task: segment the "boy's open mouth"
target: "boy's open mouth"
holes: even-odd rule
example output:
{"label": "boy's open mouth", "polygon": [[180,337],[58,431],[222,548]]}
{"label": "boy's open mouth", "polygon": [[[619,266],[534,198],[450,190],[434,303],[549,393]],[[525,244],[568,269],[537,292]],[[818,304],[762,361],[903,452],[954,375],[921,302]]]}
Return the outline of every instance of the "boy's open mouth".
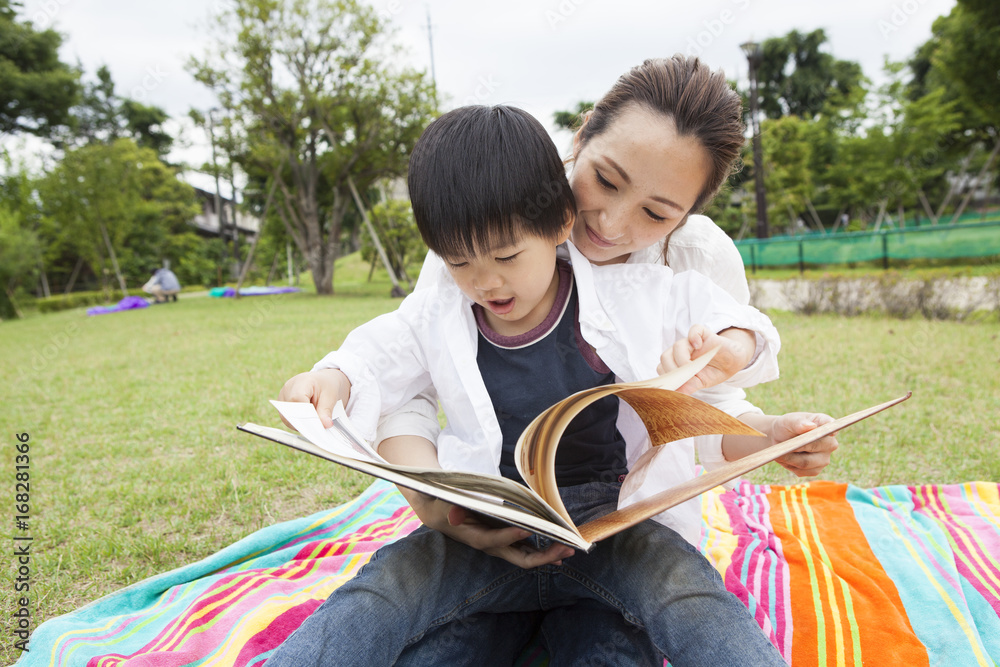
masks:
{"label": "boy's open mouth", "polygon": [[513,297],[508,299],[498,300],[492,300],[486,302],[491,311],[499,315],[507,314],[513,309],[515,300]]}

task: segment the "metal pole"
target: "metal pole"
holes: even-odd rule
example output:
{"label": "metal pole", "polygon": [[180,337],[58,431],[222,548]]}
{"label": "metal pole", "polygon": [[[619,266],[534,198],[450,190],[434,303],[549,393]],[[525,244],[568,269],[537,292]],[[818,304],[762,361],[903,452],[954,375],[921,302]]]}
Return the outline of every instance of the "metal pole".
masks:
{"label": "metal pole", "polygon": [[228,257],[228,250],[226,244],[226,237],[221,204],[220,183],[217,160],[216,145],[214,135],[214,120],[213,113],[216,109],[209,109],[208,114],[210,139],[213,170],[215,184],[214,203],[214,211],[217,218],[217,223],[219,235],[223,243],[223,263],[226,264]]}

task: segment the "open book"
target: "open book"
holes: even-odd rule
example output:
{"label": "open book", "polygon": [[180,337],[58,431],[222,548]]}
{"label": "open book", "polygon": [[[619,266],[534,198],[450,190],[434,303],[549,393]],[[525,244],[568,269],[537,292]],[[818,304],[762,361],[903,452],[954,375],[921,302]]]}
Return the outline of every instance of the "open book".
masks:
{"label": "open book", "polygon": [[[460,506],[501,523],[518,526],[587,552],[595,543],[700,494],[908,398],[910,394],[833,421],[807,433],[762,450],[580,526],[574,525],[558,494],[554,469],[556,450],[563,431],[575,415],[600,398],[613,394],[630,405],[644,422],[652,443],[658,446],[695,435],[725,434],[764,435],[701,400],[674,391],[701,369],[711,357],[709,353],[675,371],[647,381],[607,385],[578,392],[549,408],[528,425],[517,443],[514,460],[527,486],[497,475],[402,466],[386,462],[355,430],[339,402],[335,410],[333,427],[324,429],[313,404],[272,402],[286,420],[300,433],[245,422],[239,429]],[[652,456],[643,456],[630,471],[623,489],[635,475],[641,478]]]}

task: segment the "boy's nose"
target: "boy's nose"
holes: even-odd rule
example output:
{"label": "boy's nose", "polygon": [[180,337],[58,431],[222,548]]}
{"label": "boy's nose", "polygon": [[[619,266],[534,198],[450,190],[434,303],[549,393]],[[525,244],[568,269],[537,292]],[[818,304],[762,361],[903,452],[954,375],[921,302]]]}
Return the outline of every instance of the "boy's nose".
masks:
{"label": "boy's nose", "polygon": [[501,287],[503,283],[501,276],[495,272],[484,272],[477,274],[473,282],[474,286],[478,291],[487,292]]}

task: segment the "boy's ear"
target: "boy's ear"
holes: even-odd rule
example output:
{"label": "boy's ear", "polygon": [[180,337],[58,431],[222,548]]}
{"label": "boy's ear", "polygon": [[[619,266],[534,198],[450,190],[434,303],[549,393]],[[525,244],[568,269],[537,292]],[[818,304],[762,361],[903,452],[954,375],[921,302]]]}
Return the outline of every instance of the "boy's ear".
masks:
{"label": "boy's ear", "polygon": [[567,216],[567,220],[560,232],[557,244],[561,244],[568,240],[571,234],[575,221],[575,213],[570,212]]}

